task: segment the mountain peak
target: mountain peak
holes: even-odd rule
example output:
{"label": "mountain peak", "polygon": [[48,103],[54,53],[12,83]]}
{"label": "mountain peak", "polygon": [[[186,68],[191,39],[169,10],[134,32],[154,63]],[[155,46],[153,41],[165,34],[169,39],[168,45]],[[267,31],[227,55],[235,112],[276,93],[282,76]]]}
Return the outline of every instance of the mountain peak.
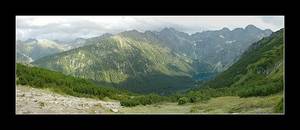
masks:
{"label": "mountain peak", "polygon": [[248,24],[245,28],[245,30],[262,30],[260,29],[255,26],[251,24],[249,26]]}
{"label": "mountain peak", "polygon": [[220,30],[222,31],[227,31],[225,32],[230,31],[229,28],[225,27]]}
{"label": "mountain peak", "polygon": [[175,29],[171,27],[167,27],[169,28],[165,28],[158,33],[163,34],[174,34],[179,35],[183,37],[188,37],[189,35],[189,34],[184,32],[178,31]]}
{"label": "mountain peak", "polygon": [[122,35],[126,35],[130,34],[133,35],[131,34],[138,35],[142,34],[142,33],[134,29],[132,30],[125,31],[120,33]]}
{"label": "mountain peak", "polygon": [[144,37],[144,33],[138,31],[134,29],[134,30],[125,31],[118,34],[120,36],[130,37],[133,38],[142,39]]}
{"label": "mountain peak", "polygon": [[271,33],[274,32],[270,29],[265,29],[264,32],[269,32]]}

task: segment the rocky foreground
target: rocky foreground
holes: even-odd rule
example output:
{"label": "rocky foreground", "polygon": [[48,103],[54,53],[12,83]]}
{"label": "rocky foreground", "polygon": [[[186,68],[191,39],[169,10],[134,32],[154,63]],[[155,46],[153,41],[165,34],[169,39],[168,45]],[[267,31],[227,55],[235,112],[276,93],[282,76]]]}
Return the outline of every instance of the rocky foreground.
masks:
{"label": "rocky foreground", "polygon": [[117,113],[121,107],[119,102],[113,101],[105,101],[88,98],[80,98],[66,95],[62,95],[52,92],[48,90],[39,89],[25,86],[19,86],[19,84],[16,88],[16,114],[90,114],[113,113]]}

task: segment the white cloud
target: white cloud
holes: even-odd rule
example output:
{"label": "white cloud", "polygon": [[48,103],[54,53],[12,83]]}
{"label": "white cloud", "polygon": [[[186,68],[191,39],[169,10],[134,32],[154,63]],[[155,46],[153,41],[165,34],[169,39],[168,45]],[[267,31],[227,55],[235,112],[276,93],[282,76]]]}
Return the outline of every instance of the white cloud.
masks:
{"label": "white cloud", "polygon": [[122,31],[135,29],[139,31],[151,30],[158,31],[165,27],[173,27],[178,30],[190,33],[200,32],[206,30],[216,30],[225,27],[232,29],[239,27],[244,27],[250,24],[252,24],[262,29],[270,29],[274,31],[278,30],[284,27],[284,16],[17,16],[16,19],[17,35],[17,39],[40,38],[44,38],[64,40],[68,40],[73,39],[79,37],[88,37],[100,35],[104,33],[117,33]]}

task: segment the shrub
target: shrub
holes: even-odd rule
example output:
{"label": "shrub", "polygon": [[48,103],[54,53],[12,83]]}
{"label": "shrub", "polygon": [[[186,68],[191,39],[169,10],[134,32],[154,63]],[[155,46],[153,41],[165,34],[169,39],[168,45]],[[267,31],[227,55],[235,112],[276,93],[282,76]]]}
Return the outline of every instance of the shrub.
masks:
{"label": "shrub", "polygon": [[190,98],[190,102],[193,103],[197,102],[199,99],[196,97],[194,96]]}
{"label": "shrub", "polygon": [[164,101],[167,101],[168,100],[167,97],[160,96],[156,94],[148,94],[150,95],[138,96],[130,99],[126,99],[121,101],[121,105],[124,106],[130,107],[138,105],[148,105]]}
{"label": "shrub", "polygon": [[262,85],[258,85],[254,84],[254,85],[245,86],[238,91],[238,96],[242,97],[259,96],[266,96],[272,94],[274,94],[283,90],[283,83],[280,81],[276,82],[270,81],[269,82]]}
{"label": "shrub", "polygon": [[120,102],[121,106],[131,107],[135,106],[140,105],[140,102],[138,100],[132,99],[125,99]]}
{"label": "shrub", "polygon": [[178,105],[182,105],[188,102],[190,100],[186,97],[181,97],[178,101]]}

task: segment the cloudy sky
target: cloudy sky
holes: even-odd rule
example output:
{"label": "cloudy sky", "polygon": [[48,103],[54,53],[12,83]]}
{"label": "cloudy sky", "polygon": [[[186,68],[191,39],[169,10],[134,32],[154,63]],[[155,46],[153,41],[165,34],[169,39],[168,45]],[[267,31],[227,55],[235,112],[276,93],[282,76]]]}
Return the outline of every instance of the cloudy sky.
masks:
{"label": "cloudy sky", "polygon": [[271,29],[272,31],[276,31],[284,27],[284,16],[16,16],[16,33],[17,39],[24,40],[31,38],[41,39],[64,40],[71,40],[80,37],[85,38],[102,35],[104,33],[110,33],[115,34],[123,31],[135,29],[142,32],[146,30],[159,31],[163,28],[168,27],[172,27],[176,29],[190,34],[207,30],[217,30],[226,27],[230,29],[239,28],[237,27],[243,28],[250,24],[252,24],[262,29]]}

